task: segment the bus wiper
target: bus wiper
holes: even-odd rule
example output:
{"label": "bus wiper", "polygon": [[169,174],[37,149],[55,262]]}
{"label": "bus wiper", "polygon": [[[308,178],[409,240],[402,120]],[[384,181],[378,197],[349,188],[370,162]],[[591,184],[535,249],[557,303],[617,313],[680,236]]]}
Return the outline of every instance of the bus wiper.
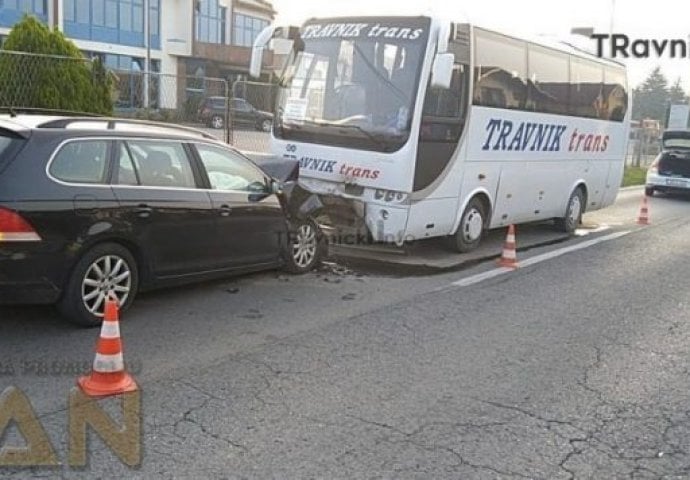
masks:
{"label": "bus wiper", "polygon": [[385,152],[387,149],[388,145],[383,139],[360,126],[355,124],[343,124],[332,122],[313,122],[315,125],[331,127],[347,129],[352,129],[356,130],[364,135]]}

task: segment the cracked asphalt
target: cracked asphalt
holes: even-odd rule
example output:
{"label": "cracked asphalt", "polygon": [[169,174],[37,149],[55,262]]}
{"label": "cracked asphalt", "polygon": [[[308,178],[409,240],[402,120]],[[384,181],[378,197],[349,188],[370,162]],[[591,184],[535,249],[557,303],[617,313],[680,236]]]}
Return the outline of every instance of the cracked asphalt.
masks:
{"label": "cracked asphalt", "polygon": [[[331,268],[299,278],[271,273],[143,295],[122,324],[126,361],[133,365],[143,394],[143,463],[138,469],[127,469],[99,439],[92,435],[89,467],[75,471],[64,465],[54,469],[0,469],[2,478],[61,477],[69,478],[350,479],[547,479],[690,478],[690,242],[690,201],[676,198],[653,198],[651,203],[652,227],[632,226],[641,193],[624,191],[617,205],[588,219],[612,224],[614,230],[630,229],[633,233],[461,289],[449,286],[454,280],[494,267],[487,263],[469,270],[428,277],[401,278],[370,275]],[[37,366],[59,359],[68,363],[90,362],[97,331],[73,329],[47,308],[0,309],[0,361],[5,368],[0,386],[16,385],[28,394],[63,463],[67,460],[67,396],[76,376],[68,372],[40,372]],[[22,444],[12,428],[0,442]],[[556,245],[525,253],[529,256],[563,247]]]}

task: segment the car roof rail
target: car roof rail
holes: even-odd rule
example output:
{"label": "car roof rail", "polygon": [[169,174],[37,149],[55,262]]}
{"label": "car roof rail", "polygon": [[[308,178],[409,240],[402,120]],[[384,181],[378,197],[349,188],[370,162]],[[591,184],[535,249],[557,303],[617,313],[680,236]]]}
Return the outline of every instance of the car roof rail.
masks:
{"label": "car roof rail", "polygon": [[103,115],[80,112],[63,109],[56,109],[40,107],[30,107],[14,106],[0,105],[0,113],[8,113],[10,116],[15,117],[21,114],[48,115],[76,115],[84,117],[89,117],[92,119]]}
{"label": "car roof rail", "polygon": [[[118,125],[131,125],[139,127],[152,127],[156,129],[161,129],[182,132],[191,135],[218,141],[216,137],[199,129],[191,127],[155,121],[98,116],[82,116],[75,117],[59,118],[49,120],[37,126],[40,128],[66,128],[71,125],[82,123],[87,123],[92,124],[95,122],[102,122],[106,124],[105,128],[111,130],[116,130]],[[90,125],[89,129],[97,129]]]}

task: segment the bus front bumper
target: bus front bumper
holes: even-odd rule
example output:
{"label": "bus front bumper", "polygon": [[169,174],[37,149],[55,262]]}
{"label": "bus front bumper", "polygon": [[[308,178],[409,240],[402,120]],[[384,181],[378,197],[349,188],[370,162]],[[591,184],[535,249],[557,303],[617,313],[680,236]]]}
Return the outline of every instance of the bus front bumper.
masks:
{"label": "bus front bumper", "polygon": [[323,207],[316,217],[319,224],[331,243],[351,246],[375,243],[391,243],[400,246],[405,240],[405,229],[407,224],[408,214],[408,208],[386,205],[381,205],[329,195],[318,195]]}
{"label": "bus front bumper", "polygon": [[408,209],[386,205],[368,204],[366,214],[366,225],[372,237],[375,242],[392,243],[401,246],[406,240],[405,233],[408,217]]}

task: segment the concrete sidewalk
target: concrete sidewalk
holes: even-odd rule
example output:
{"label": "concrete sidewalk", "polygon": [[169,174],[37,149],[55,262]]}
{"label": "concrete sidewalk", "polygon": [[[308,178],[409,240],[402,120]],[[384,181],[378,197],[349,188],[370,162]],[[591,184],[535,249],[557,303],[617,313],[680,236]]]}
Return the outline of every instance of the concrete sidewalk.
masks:
{"label": "concrete sidewalk", "polygon": [[[367,271],[397,275],[422,275],[462,269],[490,259],[500,257],[505,239],[507,228],[501,228],[489,232],[477,250],[464,254],[453,252],[442,238],[438,238],[420,241],[402,248],[390,246],[360,246],[330,245],[330,256],[339,263]],[[519,253],[532,248],[557,243],[570,239],[570,235],[557,231],[551,223],[522,224],[516,227],[517,247]],[[581,235],[599,226],[589,225],[584,227],[577,233]]]}
{"label": "concrete sidewalk", "polygon": [[[500,228],[489,232],[478,249],[471,253],[463,254],[452,252],[443,239],[439,238],[419,241],[401,248],[390,246],[365,246],[331,245],[329,252],[331,257],[339,263],[364,271],[381,274],[402,275],[422,275],[440,273],[447,271],[460,270],[484,261],[500,257],[508,228]],[[571,236],[557,231],[551,221],[516,225],[516,236],[518,253],[537,247],[545,246],[565,241],[572,237],[582,236],[596,232],[604,225],[614,225],[618,219],[607,213],[616,207],[611,206],[605,209],[585,214],[582,226]],[[615,206],[629,206],[635,210],[643,190],[642,186],[621,188]],[[633,220],[634,214],[628,216]]]}

